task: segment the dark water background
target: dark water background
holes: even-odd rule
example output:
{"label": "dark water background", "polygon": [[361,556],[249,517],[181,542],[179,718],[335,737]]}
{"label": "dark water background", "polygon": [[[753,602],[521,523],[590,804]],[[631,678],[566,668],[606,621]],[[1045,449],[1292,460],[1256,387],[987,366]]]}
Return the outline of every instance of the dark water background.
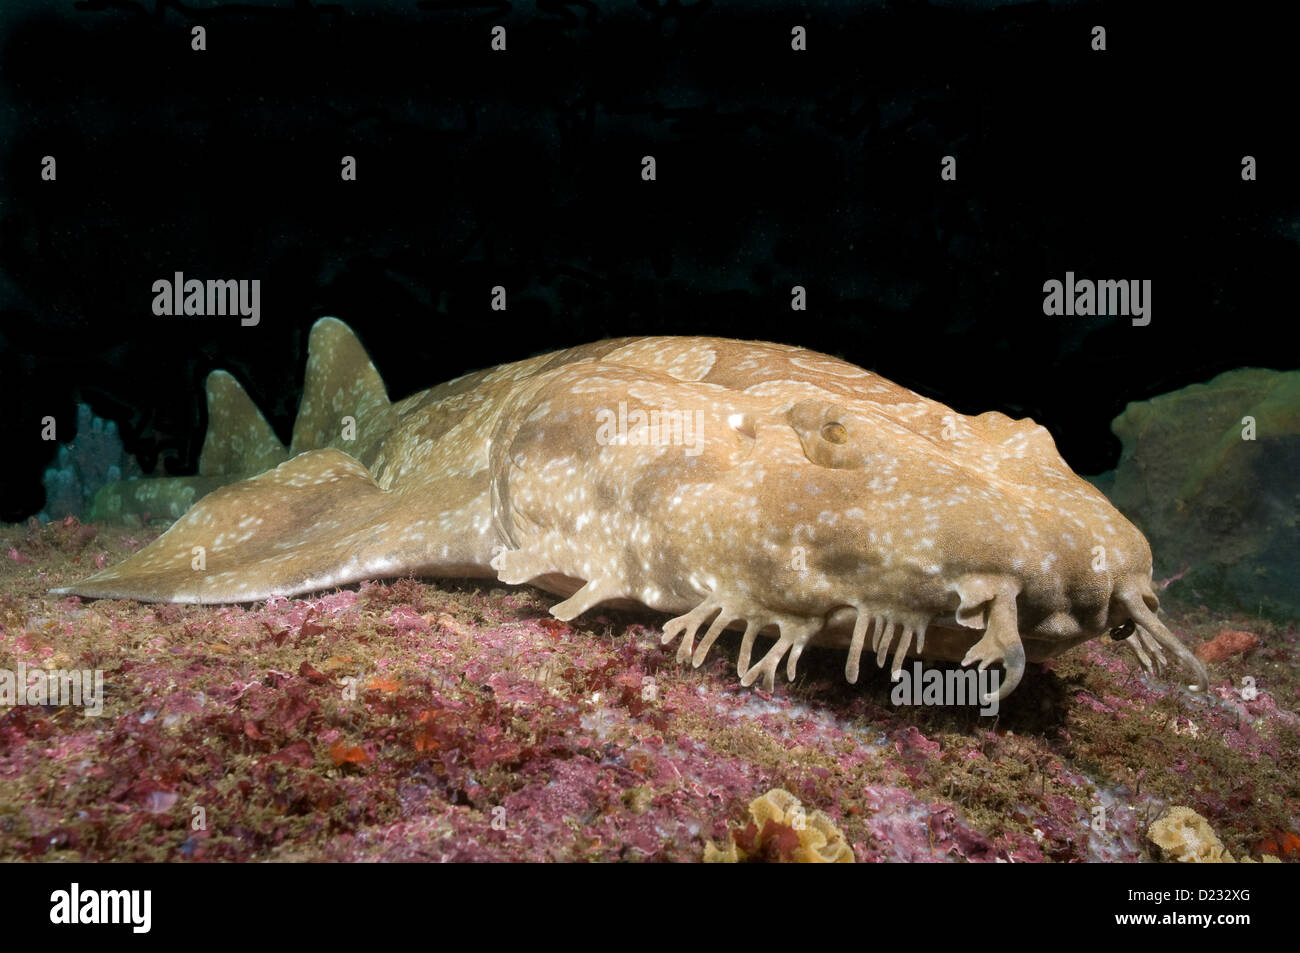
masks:
{"label": "dark water background", "polygon": [[[655,332],[777,339],[840,355],[971,414],[994,408],[1045,423],[1074,469],[1087,474],[1113,467],[1120,447],[1108,424],[1125,405],[1242,366],[1296,368],[1294,276],[1300,273],[1300,157],[1294,139],[1293,38],[1265,4],[1237,4],[1221,17],[1125,4],[606,3],[254,2],[240,5],[113,2],[5,2],[0,24],[0,520],[19,520],[42,508],[40,477],[56,446],[40,439],[40,418],[53,414],[69,439],[78,398],[120,425],[128,447],[159,474],[194,472],[203,434],[202,378],[216,366],[233,371],[287,442],[301,382],[307,328],[320,315],[336,315],[357,329],[396,398],[472,369],[602,337]],[[261,279],[261,325],[242,328],[237,318],[154,317],[151,284],[178,271],[189,277]],[[1044,317],[1042,284],[1069,271],[1081,277],[1152,280],[1152,319]],[[339,181],[341,156],[357,156],[359,181]],[[489,28],[507,27],[508,52],[489,51]],[[941,156],[957,156],[958,181],[939,181]],[[808,27],[808,52],[790,51],[792,25]],[[790,287],[807,287],[808,311],[790,312]],[[207,26],[207,52],[190,51],[190,27]],[[39,181],[43,155],[58,159],[58,182]],[[1241,181],[1242,155],[1257,157],[1259,181]],[[508,311],[490,310],[491,286],[508,288]],[[1107,27],[1108,50],[1090,51],[1092,25]],[[641,156],[656,156],[658,181],[641,181]]]}

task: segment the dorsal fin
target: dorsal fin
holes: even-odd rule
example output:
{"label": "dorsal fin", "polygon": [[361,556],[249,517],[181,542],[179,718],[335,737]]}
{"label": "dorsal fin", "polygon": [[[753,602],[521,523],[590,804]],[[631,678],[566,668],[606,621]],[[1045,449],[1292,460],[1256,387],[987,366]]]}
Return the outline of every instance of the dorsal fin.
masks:
{"label": "dorsal fin", "polygon": [[288,458],[287,451],[263,416],[234,377],[222,370],[216,370],[209,374],[205,385],[208,414],[208,427],[199,461],[199,475],[203,477],[227,476],[233,478],[255,475],[278,465]]}
{"label": "dorsal fin", "polygon": [[[366,463],[370,461],[379,443],[392,427],[395,415],[381,377],[352,330],[337,318],[325,317],[315,322],[310,333],[303,393],[294,427],[290,451],[291,456],[310,450],[328,448],[339,449]],[[349,428],[347,418],[352,418],[354,425]]]}

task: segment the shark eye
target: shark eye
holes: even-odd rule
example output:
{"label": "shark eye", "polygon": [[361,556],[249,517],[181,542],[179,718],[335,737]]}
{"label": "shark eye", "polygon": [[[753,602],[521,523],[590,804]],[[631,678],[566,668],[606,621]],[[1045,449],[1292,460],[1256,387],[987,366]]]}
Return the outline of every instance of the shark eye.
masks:
{"label": "shark eye", "polygon": [[1109,638],[1113,640],[1120,641],[1127,639],[1135,632],[1135,625],[1134,621],[1130,619],[1119,625],[1112,628],[1108,634]]}
{"label": "shark eye", "polygon": [[821,429],[821,437],[832,444],[845,444],[848,440],[848,431],[843,425],[837,422],[828,422]]}
{"label": "shark eye", "polygon": [[788,412],[787,419],[799,438],[804,453],[810,462],[831,469],[863,469],[872,462],[870,427],[864,419],[844,406],[824,401],[809,399],[795,404]]}

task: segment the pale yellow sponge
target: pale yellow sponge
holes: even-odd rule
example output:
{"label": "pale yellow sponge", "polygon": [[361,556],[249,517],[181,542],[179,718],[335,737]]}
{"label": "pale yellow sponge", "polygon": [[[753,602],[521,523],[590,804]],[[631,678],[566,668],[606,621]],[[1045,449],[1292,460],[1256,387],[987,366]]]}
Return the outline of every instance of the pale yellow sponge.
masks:
{"label": "pale yellow sponge", "polygon": [[[1190,808],[1175,806],[1149,827],[1148,838],[1160,848],[1165,858],[1173,861],[1187,863],[1232,863],[1236,862],[1211,828],[1207,820]],[[1262,854],[1259,861],[1247,856],[1242,858],[1241,863],[1281,863],[1280,858],[1270,854]]]}
{"label": "pale yellow sponge", "polygon": [[1204,817],[1187,807],[1175,806],[1150,826],[1147,837],[1162,850],[1165,856],[1177,862],[1190,863],[1207,863],[1234,862]]}
{"label": "pale yellow sponge", "polygon": [[748,806],[752,821],[742,829],[730,832],[726,846],[719,848],[711,842],[705,843],[704,862],[731,863],[752,860],[768,859],[780,862],[813,863],[852,863],[855,859],[852,850],[832,820],[820,810],[807,813],[799,799],[786,790],[775,788],[755,800]]}

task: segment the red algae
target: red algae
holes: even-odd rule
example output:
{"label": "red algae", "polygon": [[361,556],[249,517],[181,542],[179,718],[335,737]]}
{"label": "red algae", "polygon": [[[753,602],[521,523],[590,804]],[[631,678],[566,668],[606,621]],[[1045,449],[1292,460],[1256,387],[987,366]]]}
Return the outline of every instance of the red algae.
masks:
{"label": "red algae", "polygon": [[[1121,646],[1093,642],[1031,671],[994,719],[967,709],[893,705],[888,676],[872,667],[855,686],[846,685],[839,653],[805,652],[798,680],[769,692],[739,688],[733,663],[738,636],[728,633],[702,668],[681,667],[659,644],[654,615],[610,611],[592,620],[562,623],[546,614],[552,599],[533,590],[401,579],[303,598],[217,608],[50,597],[47,588],[82,575],[98,553],[116,561],[141,543],[124,531],[65,522],[0,532],[0,668],[38,666],[103,672],[103,715],[49,705],[0,707],[0,859],[224,861],[228,860],[699,861],[707,841],[723,842],[753,800],[778,787],[834,823],[858,862],[1063,862],[1152,860],[1143,832],[1170,804],[1186,804],[1210,820],[1233,854],[1268,853],[1300,861],[1300,686],[1296,629],[1193,607],[1172,608],[1170,623],[1212,658],[1210,690],[1197,694],[1138,670]],[[782,858],[794,844],[781,830],[754,828],[750,840]],[[1257,642],[1218,657],[1223,632],[1250,634]]]}
{"label": "red algae", "polygon": [[1203,661],[1209,663],[1220,663],[1235,655],[1242,654],[1256,647],[1259,641],[1258,636],[1250,632],[1224,629],[1215,638],[1196,647],[1195,654]]}

